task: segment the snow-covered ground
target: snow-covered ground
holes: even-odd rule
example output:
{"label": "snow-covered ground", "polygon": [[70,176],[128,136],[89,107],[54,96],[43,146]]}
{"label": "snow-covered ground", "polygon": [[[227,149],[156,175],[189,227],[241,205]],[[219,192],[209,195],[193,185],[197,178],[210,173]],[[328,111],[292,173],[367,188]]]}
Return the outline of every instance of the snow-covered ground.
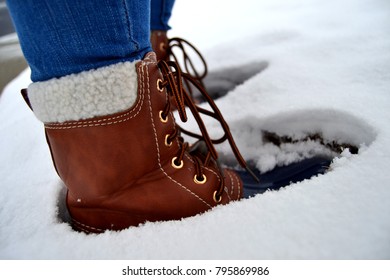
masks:
{"label": "snow-covered ground", "polygon": [[[118,232],[108,232],[98,235],[87,235],[75,232],[58,217],[63,212],[61,201],[63,187],[55,173],[45,141],[42,125],[36,120],[19,95],[19,89],[29,84],[29,72],[25,71],[6,88],[0,98],[0,258],[7,259],[248,259],[390,259],[390,11],[390,1],[386,0],[248,0],[236,1],[199,0],[195,1],[177,1],[171,23],[174,28],[171,35],[184,37],[198,46],[204,53],[212,70],[262,61],[269,63],[267,69],[236,88],[217,102],[230,126],[244,157],[254,161],[261,170],[269,170],[277,164],[289,163],[324,151],[315,143],[275,146],[269,143],[262,143],[261,132],[266,130],[295,138],[314,133],[320,134],[327,140],[354,144],[361,148],[356,156],[346,150],[333,162],[328,173],[281,189],[215,209],[207,213],[179,221],[152,223]],[[229,157],[230,151],[227,146],[221,146],[221,155]],[[211,130],[217,130],[213,123],[209,123]]]}

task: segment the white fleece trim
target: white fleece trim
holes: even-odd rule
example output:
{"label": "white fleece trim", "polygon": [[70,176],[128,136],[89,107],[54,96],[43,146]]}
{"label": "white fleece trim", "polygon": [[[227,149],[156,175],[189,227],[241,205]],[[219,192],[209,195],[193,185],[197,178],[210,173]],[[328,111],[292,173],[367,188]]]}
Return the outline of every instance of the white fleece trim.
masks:
{"label": "white fleece trim", "polygon": [[45,123],[54,122],[74,121],[117,113],[125,110],[131,107],[135,102],[137,98],[137,75],[135,66],[136,62],[124,62],[96,69],[49,80],[42,82],[36,82],[29,85],[28,90],[29,99],[34,112],[38,119]]}

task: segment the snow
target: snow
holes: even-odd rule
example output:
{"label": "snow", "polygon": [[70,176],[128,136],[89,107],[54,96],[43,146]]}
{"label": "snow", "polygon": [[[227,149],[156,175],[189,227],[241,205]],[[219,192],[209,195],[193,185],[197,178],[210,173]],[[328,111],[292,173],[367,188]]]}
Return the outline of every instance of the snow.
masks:
{"label": "snow", "polygon": [[[150,223],[118,232],[108,232],[98,235],[87,235],[75,232],[64,222],[63,187],[54,170],[46,144],[42,126],[29,110],[18,93],[21,88],[29,84],[29,70],[25,71],[7,86],[0,98],[0,151],[2,166],[0,170],[1,185],[0,208],[0,258],[5,259],[390,259],[390,124],[390,33],[390,2],[386,0],[270,0],[216,1],[199,0],[195,1],[177,1],[171,22],[171,36],[180,36],[189,40],[202,50],[212,70],[256,62],[268,62],[267,68],[217,101],[244,156],[254,161],[260,169],[265,170],[317,154],[326,152],[316,143],[277,146],[262,142],[262,131],[266,130],[297,139],[312,133],[320,133],[326,140],[354,144],[360,148],[357,155],[346,150],[334,160],[328,173],[287,187],[278,191],[269,191],[261,195],[217,208],[204,214],[178,221]],[[219,148],[221,155],[229,158],[231,151],[224,145]],[[219,131],[215,124],[206,120],[214,135]]]}

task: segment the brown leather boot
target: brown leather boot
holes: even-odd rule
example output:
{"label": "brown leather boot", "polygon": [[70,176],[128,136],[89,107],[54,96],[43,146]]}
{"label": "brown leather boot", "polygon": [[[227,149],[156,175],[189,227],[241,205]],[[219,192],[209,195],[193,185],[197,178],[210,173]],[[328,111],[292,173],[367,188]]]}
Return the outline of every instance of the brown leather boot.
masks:
{"label": "brown leather boot", "polygon": [[[72,226],[79,231],[98,233],[108,230],[120,230],[149,221],[158,221],[175,220],[205,212],[220,204],[225,204],[242,197],[242,182],[234,171],[220,168],[217,162],[218,155],[199,115],[200,108],[193,104],[190,98],[181,85],[182,74],[179,70],[172,72],[172,67],[176,67],[174,63],[168,64],[164,62],[157,64],[155,54],[150,52],[144,59],[136,64],[136,99],[131,107],[114,114],[104,115],[76,120],[57,122],[48,122],[44,124],[48,143],[56,170],[68,190],[66,201],[72,220]],[[189,107],[199,124],[202,134],[194,137],[200,138],[191,148],[179,135],[179,128],[172,113],[169,97],[173,95],[180,117],[184,122],[187,118],[185,107]],[[228,139],[233,146],[233,151],[244,166],[232,139],[228,127],[213,103],[214,112],[209,113],[220,121],[225,132],[224,139]],[[25,99],[30,102],[35,113],[40,99],[24,92]],[[49,118],[42,113],[36,113],[41,120]],[[42,87],[30,88],[35,92]]]}

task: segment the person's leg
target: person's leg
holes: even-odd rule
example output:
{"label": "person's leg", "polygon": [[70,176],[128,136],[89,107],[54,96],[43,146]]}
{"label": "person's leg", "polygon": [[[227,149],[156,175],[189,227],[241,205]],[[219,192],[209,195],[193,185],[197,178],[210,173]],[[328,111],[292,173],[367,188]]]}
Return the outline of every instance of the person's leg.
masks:
{"label": "person's leg", "polygon": [[170,18],[172,14],[172,10],[174,5],[175,0],[151,0],[151,29],[152,31],[156,30],[165,31],[172,29],[171,28],[168,23]]}
{"label": "person's leg", "polygon": [[[149,48],[150,20],[147,16],[140,18],[140,14],[150,14],[147,4],[142,9],[130,3],[149,3],[149,1],[118,1],[121,5],[105,1],[65,1],[52,5],[51,0],[23,1],[23,5],[19,5],[17,0],[8,0],[29,63],[33,69],[33,82],[23,96],[38,118],[44,123],[46,136],[56,170],[67,188],[66,203],[75,229],[90,232],[101,232],[107,230],[119,230],[146,222],[179,219],[207,211],[216,205],[225,204],[242,197],[242,182],[235,172],[219,168],[218,155],[199,115],[204,109],[196,108],[182,87],[182,76],[175,63],[157,62],[155,54],[151,52],[138,61]],[[182,121],[186,121],[186,105],[190,108],[200,127],[199,141],[190,148],[180,135],[180,127],[176,125],[170,100],[175,103]],[[241,164],[246,166],[234,144],[228,127],[213,103],[214,113],[207,114],[220,121],[226,134],[223,138],[228,140]],[[106,24],[98,23],[104,16],[108,17]],[[119,16],[119,20],[110,16]],[[49,49],[46,56],[45,47]],[[132,49],[127,52],[126,46]]]}
{"label": "person's leg", "polygon": [[150,31],[150,1],[112,1],[108,0],[88,1],[79,0],[67,1],[35,0],[20,1],[16,0],[8,0],[7,3],[17,31],[25,57],[32,71],[31,78],[34,83],[29,86],[29,97],[35,113],[42,122],[51,122],[81,119],[119,112],[134,104],[136,97],[136,84],[135,61],[142,59],[151,49],[149,37]]}
{"label": "person's leg", "polygon": [[151,35],[150,39],[153,49],[157,56],[157,60],[169,60],[169,54],[167,51],[169,46],[167,34],[167,31],[171,29],[168,23],[171,16],[173,7],[175,0],[151,0]]}
{"label": "person's leg", "polygon": [[[157,59],[166,61],[173,60],[179,63],[181,70],[191,75],[204,87],[203,80],[207,73],[207,65],[205,60],[197,48],[187,41],[181,38],[173,38],[169,39],[166,32],[172,28],[168,24],[171,17],[175,0],[151,0],[151,44],[153,49],[157,56]],[[173,49],[177,49],[179,52],[179,57],[183,59],[179,62],[178,58]],[[197,57],[196,62],[192,61],[191,56],[195,54]],[[195,62],[202,65],[199,69],[195,66]],[[191,88],[187,88],[193,98],[192,90]],[[187,53],[187,49],[191,49],[189,53]]]}
{"label": "person's leg", "polygon": [[24,54],[32,71],[32,81],[43,81],[109,65],[120,62],[139,60],[143,58],[145,54],[151,50],[149,38],[150,30],[150,0],[136,1],[113,1],[109,0],[89,1],[77,0],[73,1],[31,0],[20,1],[14,0],[6,0],[14,22]]}

